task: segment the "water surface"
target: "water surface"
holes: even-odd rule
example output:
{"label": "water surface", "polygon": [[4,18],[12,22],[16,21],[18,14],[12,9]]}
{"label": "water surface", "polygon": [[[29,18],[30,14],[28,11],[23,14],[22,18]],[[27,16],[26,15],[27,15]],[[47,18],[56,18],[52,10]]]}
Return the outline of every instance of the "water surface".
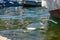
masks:
{"label": "water surface", "polygon": [[46,29],[47,22],[49,18],[48,9],[43,8],[39,7],[30,8],[16,7],[9,7],[1,9],[0,10],[0,35],[1,35],[8,38],[12,40],[44,40],[43,33],[45,33],[45,30],[39,30],[29,31],[26,29],[30,27],[31,28],[38,28],[38,29],[42,27],[45,27]]}

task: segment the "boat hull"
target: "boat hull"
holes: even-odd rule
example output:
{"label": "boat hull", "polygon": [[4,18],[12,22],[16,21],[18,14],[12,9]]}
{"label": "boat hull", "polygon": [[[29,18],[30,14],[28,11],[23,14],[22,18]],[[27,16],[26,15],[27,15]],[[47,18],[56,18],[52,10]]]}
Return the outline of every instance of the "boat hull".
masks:
{"label": "boat hull", "polygon": [[49,11],[51,15],[55,17],[60,19],[60,9],[55,9],[57,10],[53,10]]}
{"label": "boat hull", "polygon": [[24,7],[41,7],[41,5],[33,5],[27,4],[23,4]]}
{"label": "boat hull", "polygon": [[41,7],[41,2],[37,2],[31,1],[27,1],[23,3],[23,6],[26,7]]}

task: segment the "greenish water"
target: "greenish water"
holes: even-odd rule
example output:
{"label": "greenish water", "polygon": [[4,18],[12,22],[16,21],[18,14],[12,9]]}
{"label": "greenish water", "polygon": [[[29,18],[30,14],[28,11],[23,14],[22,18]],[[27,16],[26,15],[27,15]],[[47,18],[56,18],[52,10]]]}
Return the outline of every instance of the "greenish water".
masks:
{"label": "greenish water", "polygon": [[[60,27],[59,20],[58,18],[57,21],[55,17],[54,19],[53,17],[49,15],[48,11],[49,10],[44,8],[38,7],[30,8],[16,7],[10,7],[6,8],[0,9],[0,35],[1,35],[8,38],[12,40],[59,40],[59,36],[57,35],[60,35],[59,33],[60,29],[60,28],[59,25]],[[31,28],[36,28],[36,30],[30,31],[26,29],[30,27]],[[40,30],[41,26],[42,27],[46,28],[44,30]],[[56,37],[55,35],[56,35],[58,36]],[[52,35],[54,36],[49,36]],[[54,33],[58,33],[56,34]],[[50,17],[49,18],[49,16],[50,16]],[[47,29],[48,29],[48,30],[47,31]]]}
{"label": "greenish water", "polygon": [[[45,36],[45,40],[60,40],[60,19],[56,18],[52,16],[50,16],[50,20],[54,20],[52,21],[48,21],[48,28],[47,32]],[[53,23],[53,21],[54,21],[54,22]]]}

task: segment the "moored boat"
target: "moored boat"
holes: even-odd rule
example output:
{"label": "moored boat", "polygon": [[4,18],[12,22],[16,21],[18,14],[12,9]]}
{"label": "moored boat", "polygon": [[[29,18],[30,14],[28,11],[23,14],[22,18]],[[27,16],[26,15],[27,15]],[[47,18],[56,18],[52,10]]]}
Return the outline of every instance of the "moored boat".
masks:
{"label": "moored boat", "polygon": [[7,7],[10,6],[8,7],[13,6],[21,6],[22,4],[20,0],[0,0],[0,8],[3,7]]}
{"label": "moored boat", "polygon": [[47,0],[47,2],[49,10],[50,13],[53,17],[58,18],[60,19],[60,0]]}
{"label": "moored boat", "polygon": [[35,0],[24,0],[22,3],[24,7],[39,7],[37,6],[41,7],[41,0],[40,2]]}

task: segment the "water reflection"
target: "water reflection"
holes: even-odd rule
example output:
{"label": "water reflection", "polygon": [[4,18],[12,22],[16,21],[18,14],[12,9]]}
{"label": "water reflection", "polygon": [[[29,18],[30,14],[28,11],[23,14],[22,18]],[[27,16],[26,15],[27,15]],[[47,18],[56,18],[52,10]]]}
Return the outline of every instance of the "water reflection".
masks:
{"label": "water reflection", "polygon": [[45,26],[47,22],[49,15],[47,11],[49,11],[47,9],[43,9],[39,7],[37,8],[38,7],[34,8],[30,8],[16,7],[8,7],[10,8],[6,8],[0,9],[0,31],[1,29],[0,34],[1,35],[8,38],[12,40],[44,40],[44,39],[41,32],[44,32],[41,30],[42,31],[38,30],[34,30],[34,31],[27,30],[28,27],[34,28],[38,28],[38,29],[42,27],[43,27],[47,28]]}

